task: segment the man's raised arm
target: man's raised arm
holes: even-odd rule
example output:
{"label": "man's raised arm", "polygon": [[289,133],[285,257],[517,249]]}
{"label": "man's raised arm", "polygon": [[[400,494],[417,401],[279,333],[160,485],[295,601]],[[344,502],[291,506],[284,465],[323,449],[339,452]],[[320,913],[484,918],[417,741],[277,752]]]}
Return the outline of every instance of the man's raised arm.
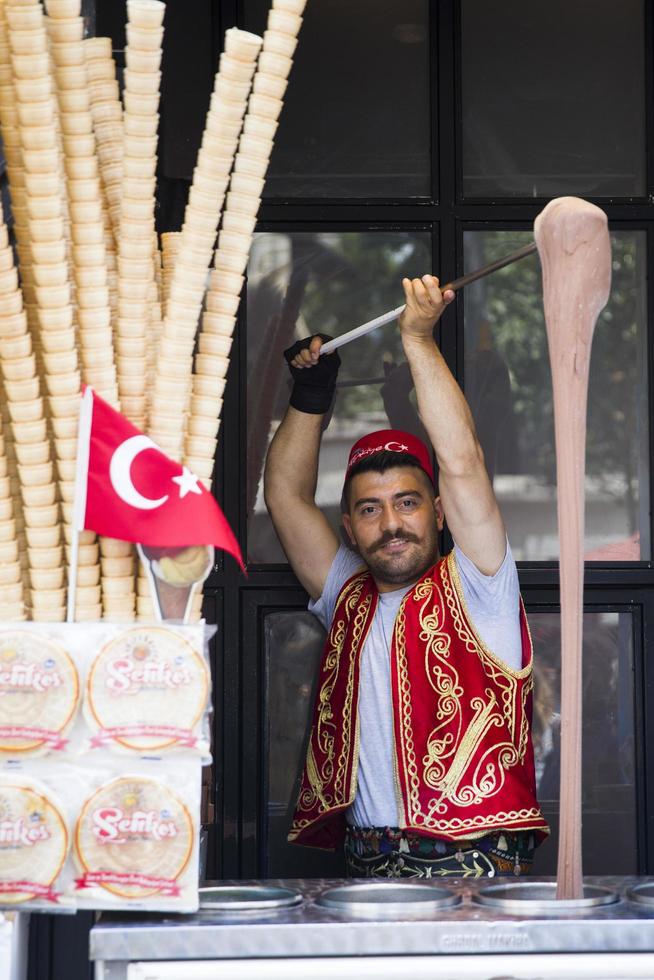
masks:
{"label": "man's raised arm", "polygon": [[485,466],[482,450],[476,435],[472,415],[462,392],[433,340],[433,327],[455,295],[452,291],[441,294],[438,278],[425,276],[421,279],[402,280],[407,304],[399,322],[403,346],[414,382],[420,416],[434,448],[439,466],[439,490],[447,523],[454,539],[460,548],[485,575],[494,574],[502,563],[506,549],[506,531]]}
{"label": "man's raised arm", "polygon": [[321,594],[331,565],[338,548],[338,539],[315,501],[319,453],[323,418],[330,408],[340,361],[337,354],[317,358],[323,340],[317,336],[292,347],[286,354],[294,380],[294,386],[289,407],[270,445],[264,475],[264,494],[266,503],[279,539],[295,574],[312,598],[318,598]]}

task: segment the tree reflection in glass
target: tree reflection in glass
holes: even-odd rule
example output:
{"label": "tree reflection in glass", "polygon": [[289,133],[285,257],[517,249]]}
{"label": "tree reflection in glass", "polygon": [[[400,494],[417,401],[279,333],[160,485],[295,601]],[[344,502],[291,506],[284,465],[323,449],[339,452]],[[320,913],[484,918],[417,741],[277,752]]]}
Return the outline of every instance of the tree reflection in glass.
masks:
{"label": "tree reflection in glass", "polygon": [[[465,288],[465,391],[471,405],[516,558],[524,560],[546,560],[558,557],[551,379],[543,315],[540,265],[535,254]],[[593,343],[588,410],[586,498],[586,560],[609,561],[642,560],[650,557],[648,502],[648,437],[646,355],[645,232],[613,232],[613,282],[610,303],[600,316]],[[531,232],[469,231],[464,236],[466,271],[501,256],[531,239]]]}

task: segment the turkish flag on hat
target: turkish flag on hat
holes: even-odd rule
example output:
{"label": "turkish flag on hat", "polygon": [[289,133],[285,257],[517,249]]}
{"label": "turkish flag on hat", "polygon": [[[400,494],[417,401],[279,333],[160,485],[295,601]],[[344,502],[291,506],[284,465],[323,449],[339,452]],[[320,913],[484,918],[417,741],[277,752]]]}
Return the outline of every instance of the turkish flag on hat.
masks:
{"label": "turkish flag on hat", "polygon": [[212,544],[230,553],[244,567],[239,546],[223,513],[212,495],[189,469],[167,457],[154,442],[93,392],[91,388],[86,387],[83,394],[79,429],[75,513],[76,530],[88,529],[109,537],[165,548]]}

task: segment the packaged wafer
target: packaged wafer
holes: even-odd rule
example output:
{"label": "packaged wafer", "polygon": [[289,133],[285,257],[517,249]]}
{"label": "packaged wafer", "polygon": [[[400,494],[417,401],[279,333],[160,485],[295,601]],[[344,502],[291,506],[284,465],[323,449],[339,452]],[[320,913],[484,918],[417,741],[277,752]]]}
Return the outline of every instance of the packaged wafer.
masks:
{"label": "packaged wafer", "polygon": [[90,788],[75,824],[72,858],[77,871],[73,893],[79,908],[125,908],[190,912],[198,908],[199,819],[201,791],[201,768],[198,759],[186,755],[183,765],[163,761],[137,760],[124,774],[100,781],[97,768],[89,770]]}
{"label": "packaged wafer", "polygon": [[66,744],[66,735],[75,719],[79,702],[80,686],[78,670],[65,644],[53,640],[30,624],[0,631],[0,757],[38,754],[54,750],[62,750]]}
{"label": "packaged wafer", "polygon": [[71,834],[70,817],[60,795],[51,786],[20,771],[12,772],[0,771],[0,909],[15,906],[23,908],[41,908],[50,911],[72,906],[71,900],[63,897],[64,882],[63,875],[69,850]]}
{"label": "packaged wafer", "polygon": [[123,756],[122,766],[128,765],[124,756],[180,754],[181,750],[210,763],[210,679],[208,644],[216,628],[203,625],[142,624],[137,627],[104,621],[82,623],[23,623],[0,631],[0,760],[18,761],[44,756],[72,761],[89,753],[95,759],[103,748]]}
{"label": "packaged wafer", "polygon": [[205,756],[209,753],[209,734],[207,720],[210,691],[210,674],[204,650],[204,627],[177,626],[167,625],[141,626],[117,632],[94,657],[89,669],[85,689],[84,716],[92,732],[91,747],[104,746],[133,753],[158,753],[178,749],[191,750]]}

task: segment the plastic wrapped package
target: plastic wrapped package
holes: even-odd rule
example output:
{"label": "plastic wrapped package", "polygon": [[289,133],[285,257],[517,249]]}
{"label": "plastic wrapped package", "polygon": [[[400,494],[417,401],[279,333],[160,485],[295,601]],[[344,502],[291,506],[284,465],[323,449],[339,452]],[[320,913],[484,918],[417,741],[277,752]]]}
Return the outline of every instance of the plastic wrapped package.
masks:
{"label": "plastic wrapped package", "polygon": [[200,755],[205,763],[210,762],[210,728],[211,692],[208,644],[216,629],[203,624],[126,627],[108,622],[82,624],[25,623],[0,630],[0,758],[34,757],[51,751],[69,758],[105,746],[118,752],[135,754],[186,751]]}
{"label": "plastic wrapped package", "polygon": [[35,911],[74,911],[77,907],[189,912],[198,908],[199,845],[202,766],[210,761],[210,679],[208,644],[216,629],[202,625],[123,625],[102,622],[85,624],[14,623],[0,630],[0,909],[17,908]]}

